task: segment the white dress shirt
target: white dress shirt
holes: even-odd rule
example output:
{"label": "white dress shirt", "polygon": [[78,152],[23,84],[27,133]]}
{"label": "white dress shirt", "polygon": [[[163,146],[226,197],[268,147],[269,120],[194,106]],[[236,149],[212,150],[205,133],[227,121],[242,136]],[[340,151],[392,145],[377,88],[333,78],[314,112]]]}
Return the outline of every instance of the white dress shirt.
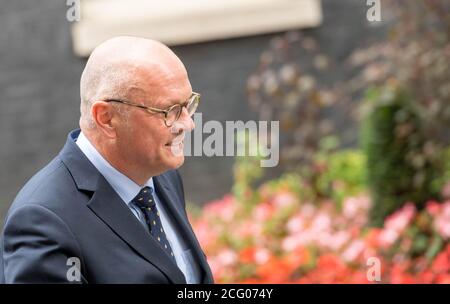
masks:
{"label": "white dress shirt", "polygon": [[[151,177],[142,187],[137,184],[112,166],[102,156],[84,135],[81,131],[76,143],[89,160],[104,177],[107,181],[126,204],[139,221],[147,228],[144,215],[139,208],[132,201],[144,186],[149,186],[154,189],[153,179]],[[185,276],[187,283],[192,284],[199,283],[199,270],[192,255],[192,251],[188,249],[183,249],[182,243],[175,230],[173,224],[167,214],[167,210],[157,196],[155,191],[153,191],[156,205],[159,212],[162,225],[174,254],[178,266]]]}

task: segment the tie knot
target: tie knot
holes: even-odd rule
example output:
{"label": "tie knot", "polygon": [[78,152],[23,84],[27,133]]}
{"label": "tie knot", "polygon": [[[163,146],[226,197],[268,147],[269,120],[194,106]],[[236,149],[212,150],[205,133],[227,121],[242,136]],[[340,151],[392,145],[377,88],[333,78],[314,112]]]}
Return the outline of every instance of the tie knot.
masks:
{"label": "tie knot", "polygon": [[149,208],[155,205],[154,199],[152,193],[153,193],[153,189],[147,186],[143,188],[142,188],[138,194],[133,200],[133,202],[135,202],[138,207],[143,208]]}

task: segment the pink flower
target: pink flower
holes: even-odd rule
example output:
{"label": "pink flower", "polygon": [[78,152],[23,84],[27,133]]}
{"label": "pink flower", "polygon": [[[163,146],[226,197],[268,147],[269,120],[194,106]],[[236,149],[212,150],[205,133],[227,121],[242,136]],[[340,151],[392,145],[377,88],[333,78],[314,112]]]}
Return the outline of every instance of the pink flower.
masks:
{"label": "pink flower", "polygon": [[255,219],[261,221],[265,221],[272,217],[272,216],[274,212],[274,207],[269,203],[265,202],[259,204],[255,207],[253,215]]}
{"label": "pink flower", "polygon": [[238,256],[237,255],[233,250],[229,249],[225,249],[220,252],[219,253],[216,258],[218,263],[223,266],[228,266],[232,265],[238,260]]}
{"label": "pink flower", "polygon": [[218,234],[217,228],[211,226],[205,219],[202,219],[194,223],[193,228],[198,239],[202,246],[208,247],[210,246],[216,241]]}
{"label": "pink flower", "polygon": [[295,202],[297,201],[295,196],[292,193],[288,192],[280,192],[282,193],[277,193],[273,199],[273,204],[277,207],[281,207],[279,208],[285,207],[291,205]]}
{"label": "pink flower", "polygon": [[348,262],[352,262],[356,260],[363,252],[365,248],[365,244],[363,240],[354,240],[347,248],[343,253],[342,256],[343,259]]}
{"label": "pink flower", "polygon": [[[415,239],[405,233],[408,228],[423,229],[428,232],[431,225],[445,242],[450,239],[450,200],[443,202],[428,201],[425,211],[420,211],[419,217],[414,205],[410,202],[385,219],[384,228],[373,228],[365,225],[371,200],[366,196],[351,197],[344,199],[342,213],[337,209],[335,203],[329,199],[321,199],[311,203],[306,202],[299,205],[299,209],[283,209],[283,222],[273,221],[286,226],[280,233],[268,233],[265,229],[267,221],[282,213],[276,214],[283,207],[298,203],[298,199],[284,187],[277,189],[266,187],[266,198],[252,208],[253,213],[240,212],[240,206],[232,196],[227,196],[204,208],[203,217],[192,220],[195,231],[205,251],[217,282],[224,283],[323,283],[367,283],[365,261],[371,257],[379,257],[382,262],[382,283],[429,283],[450,282],[449,268],[450,244],[431,262],[423,256],[412,256],[409,251]],[[250,271],[242,266],[251,264],[255,271]],[[301,269],[301,279],[297,276]],[[299,268],[303,265],[309,267]]]}
{"label": "pink flower", "polygon": [[426,210],[429,214],[433,216],[437,215],[440,211],[441,207],[439,203],[435,201],[428,201],[426,205]]}
{"label": "pink flower", "polygon": [[258,248],[255,253],[255,262],[260,265],[265,263],[271,258],[271,254],[269,250],[265,248]]}
{"label": "pink flower", "polygon": [[436,215],[434,225],[435,228],[441,236],[445,239],[446,239],[450,238],[450,201],[446,201],[441,207],[442,207],[441,213]]}
{"label": "pink flower", "polygon": [[315,206],[310,203],[305,203],[301,208],[301,214],[306,218],[311,218],[314,214],[316,210]]}
{"label": "pink flower", "polygon": [[385,229],[379,234],[379,238],[378,241],[381,247],[384,248],[390,247],[397,239],[399,237],[399,233],[397,231],[389,229]]}
{"label": "pink flower", "polygon": [[345,200],[343,204],[343,213],[347,218],[351,218],[355,216],[359,210],[358,201],[356,198],[351,197],[346,199]]}
{"label": "pink flower", "polygon": [[448,220],[444,220],[440,219],[436,221],[436,229],[439,233],[444,239],[450,238],[450,223]]}
{"label": "pink flower", "polygon": [[204,212],[206,216],[219,217],[226,222],[231,221],[234,217],[237,210],[237,206],[234,197],[230,195],[226,195],[220,200],[216,200],[209,203],[204,207]]}
{"label": "pink flower", "polygon": [[258,221],[248,221],[232,227],[230,231],[232,231],[233,235],[239,236],[241,238],[253,237],[257,241],[262,234],[262,222]]}
{"label": "pink flower", "polygon": [[404,207],[388,217],[385,221],[385,226],[388,230],[392,230],[397,232],[400,233],[405,229],[413,218],[415,214],[416,210],[414,205],[411,203],[407,203]]}
{"label": "pink flower", "polygon": [[315,242],[317,236],[320,239],[321,236],[307,229],[307,230],[302,231],[286,237],[281,241],[281,245],[284,251],[292,251],[296,249],[300,246],[306,245]]}
{"label": "pink flower", "polygon": [[350,240],[350,233],[349,233],[346,231],[340,231],[332,235],[330,235],[328,243],[328,247],[335,251],[340,249],[346,243]]}
{"label": "pink flower", "polygon": [[369,209],[370,205],[370,200],[369,198],[365,196],[360,196],[362,197],[350,197],[344,200],[343,207],[343,213],[346,217],[351,219],[361,212],[365,212]]}
{"label": "pink flower", "polygon": [[319,213],[313,220],[311,229],[318,232],[319,231],[328,230],[330,227],[331,223],[331,219],[329,215],[325,213]]}
{"label": "pink flower", "polygon": [[241,263],[250,263],[263,264],[267,262],[271,257],[271,253],[268,249],[260,247],[247,247],[240,252],[239,257]]}
{"label": "pink flower", "polygon": [[296,236],[287,236],[282,240],[281,245],[282,249],[287,252],[291,252],[292,251],[300,245]]}
{"label": "pink flower", "polygon": [[298,215],[293,216],[287,223],[286,227],[289,233],[294,234],[292,233],[296,233],[302,230],[304,226],[304,221],[301,214],[296,214]]}

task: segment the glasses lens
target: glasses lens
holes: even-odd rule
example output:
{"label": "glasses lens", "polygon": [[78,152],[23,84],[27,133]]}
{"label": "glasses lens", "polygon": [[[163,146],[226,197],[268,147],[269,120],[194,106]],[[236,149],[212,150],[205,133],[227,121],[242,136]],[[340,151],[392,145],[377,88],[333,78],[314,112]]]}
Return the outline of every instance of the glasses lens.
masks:
{"label": "glasses lens", "polygon": [[166,122],[167,125],[170,126],[176,121],[177,121],[180,116],[181,112],[181,108],[182,109],[180,105],[175,105],[168,113],[167,115]]}
{"label": "glasses lens", "polygon": [[192,116],[195,112],[198,106],[200,98],[200,95],[197,95],[193,96],[191,101],[189,102],[187,106],[187,110],[190,116]]}

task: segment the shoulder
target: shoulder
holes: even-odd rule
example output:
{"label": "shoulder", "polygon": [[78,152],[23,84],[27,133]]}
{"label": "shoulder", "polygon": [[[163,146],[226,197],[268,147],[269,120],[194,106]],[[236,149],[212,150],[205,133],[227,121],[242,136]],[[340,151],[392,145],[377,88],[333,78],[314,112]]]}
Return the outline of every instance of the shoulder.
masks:
{"label": "shoulder", "polygon": [[159,176],[160,178],[164,179],[165,184],[168,185],[171,191],[176,193],[176,194],[182,203],[183,201],[183,206],[185,203],[185,199],[184,188],[182,178],[178,170],[174,169],[175,170],[171,170],[167,171]]}
{"label": "shoulder", "polygon": [[27,181],[18,193],[11,205],[7,216],[16,210],[29,205],[37,205],[49,210],[58,209],[57,207],[62,205],[71,198],[73,199],[75,192],[78,192],[75,184],[69,172],[60,159],[56,157],[48,164]]}

